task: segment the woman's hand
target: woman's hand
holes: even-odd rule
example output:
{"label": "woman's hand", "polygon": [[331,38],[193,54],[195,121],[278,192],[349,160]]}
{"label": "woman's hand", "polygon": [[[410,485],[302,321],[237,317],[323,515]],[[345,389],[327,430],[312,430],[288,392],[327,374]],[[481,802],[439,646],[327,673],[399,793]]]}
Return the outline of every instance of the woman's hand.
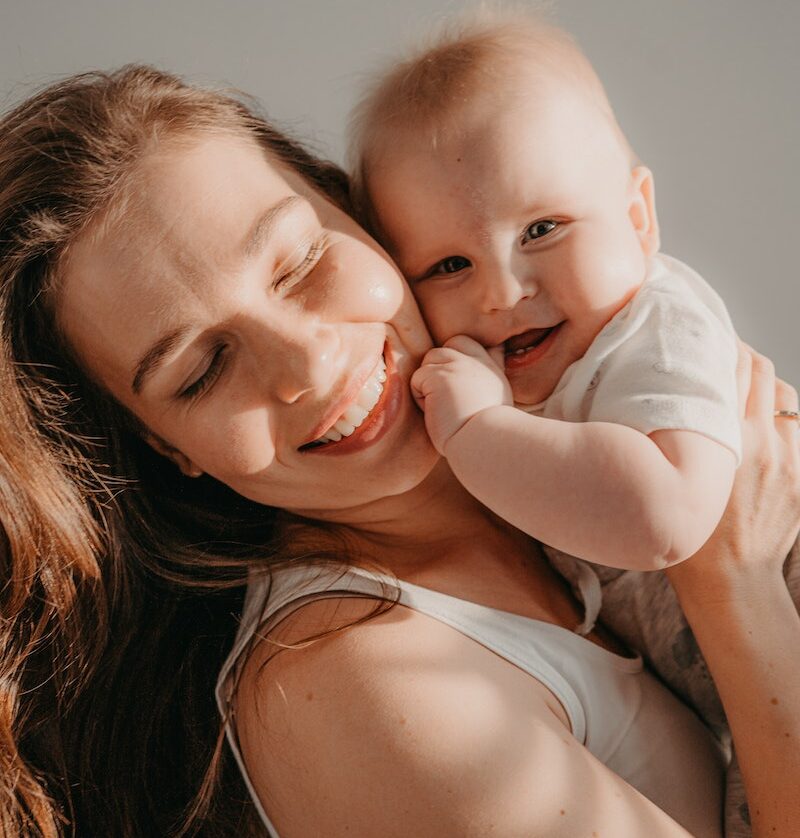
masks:
{"label": "woman's hand", "polygon": [[796,834],[800,818],[800,748],[800,667],[796,656],[800,643],[800,618],[782,574],[783,564],[800,527],[800,436],[796,419],[775,416],[775,410],[798,411],[798,396],[793,388],[776,378],[770,361],[744,346],[740,354],[740,390],[742,405],[743,458],[725,514],[713,535],[696,555],[667,571],[717,687],[729,722],[746,789],[754,837]]}
{"label": "woman's hand", "polygon": [[735,599],[746,600],[781,578],[783,562],[800,529],[800,433],[796,419],[775,416],[775,410],[798,410],[798,395],[795,389],[776,377],[771,361],[741,343],[738,368],[743,450],[743,457],[726,510],[717,528],[707,543],[693,557],[669,570],[668,575],[685,608],[689,601],[702,606]]}

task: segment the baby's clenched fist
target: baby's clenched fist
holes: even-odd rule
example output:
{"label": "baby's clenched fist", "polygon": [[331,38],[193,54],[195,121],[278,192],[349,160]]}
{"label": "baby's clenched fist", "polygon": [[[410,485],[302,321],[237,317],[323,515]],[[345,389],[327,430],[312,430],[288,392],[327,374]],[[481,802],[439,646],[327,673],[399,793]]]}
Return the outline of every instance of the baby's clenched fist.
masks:
{"label": "baby's clenched fist", "polygon": [[420,367],[412,376],[410,383],[414,397],[424,412],[427,431],[437,451],[446,456],[445,450],[448,442],[472,416],[490,407],[513,404],[511,388],[502,368],[502,349],[496,350],[497,360],[480,344],[467,336],[456,336],[447,341],[443,346],[432,349],[426,354]]}

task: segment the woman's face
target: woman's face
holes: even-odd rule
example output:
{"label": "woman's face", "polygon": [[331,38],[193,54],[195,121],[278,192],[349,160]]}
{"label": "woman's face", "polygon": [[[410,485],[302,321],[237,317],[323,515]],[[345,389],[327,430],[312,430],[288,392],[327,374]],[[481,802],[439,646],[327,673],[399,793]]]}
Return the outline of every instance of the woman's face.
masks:
{"label": "woman's face", "polygon": [[[147,425],[150,443],[188,474],[208,473],[252,500],[322,517],[412,488],[430,472],[436,458],[425,433],[422,417],[410,397],[408,379],[431,344],[407,287],[389,258],[349,217],[314,191],[296,174],[272,164],[252,141],[218,134],[162,146],[141,163],[135,191],[122,219],[86,232],[71,251],[57,305],[60,326],[87,371]],[[346,434],[341,441],[315,444],[336,423]]]}

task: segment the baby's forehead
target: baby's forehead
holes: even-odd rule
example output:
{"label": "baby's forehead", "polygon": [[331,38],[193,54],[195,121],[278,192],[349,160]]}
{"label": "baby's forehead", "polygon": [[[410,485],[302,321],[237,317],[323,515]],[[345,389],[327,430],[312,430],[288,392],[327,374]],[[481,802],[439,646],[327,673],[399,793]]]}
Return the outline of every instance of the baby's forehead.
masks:
{"label": "baby's forehead", "polygon": [[396,181],[397,167],[413,172],[415,160],[450,159],[474,165],[470,173],[464,165],[458,177],[479,177],[481,169],[491,169],[493,154],[518,160],[521,141],[513,139],[516,126],[525,127],[527,139],[552,147],[552,138],[575,132],[585,138],[586,145],[610,145],[631,163],[635,158],[615,118],[602,85],[590,62],[567,33],[524,16],[505,22],[461,29],[438,39],[433,46],[394,66],[374,86],[351,117],[353,192],[359,204],[369,209],[386,203],[379,194],[387,177]]}
{"label": "baby's forehead", "polygon": [[[563,54],[543,56],[520,56],[519,60],[487,68],[485,73],[476,72],[463,80],[459,96],[444,98],[439,108],[395,124],[388,123],[367,153],[367,169],[374,169],[397,162],[398,158],[426,153],[466,155],[474,159],[475,148],[490,148],[500,126],[513,133],[514,124],[524,122],[528,130],[538,127],[548,132],[556,121],[569,125],[578,122],[602,132],[612,125],[617,132],[616,123],[602,88],[594,75],[586,70],[570,51],[564,49]],[[569,114],[570,119],[553,119],[557,115]]]}
{"label": "baby's forehead", "polygon": [[421,164],[422,159],[434,160],[440,165],[457,161],[465,175],[474,177],[482,171],[491,178],[501,157],[509,165],[513,159],[521,166],[545,162],[551,155],[562,156],[575,152],[581,154],[590,147],[626,147],[613,119],[591,90],[557,75],[542,73],[536,68],[517,68],[517,77],[502,81],[497,79],[492,87],[477,91],[458,107],[442,114],[438,122],[428,125],[412,124],[393,132],[372,159],[370,182],[374,185],[376,176],[381,178],[402,164]]}

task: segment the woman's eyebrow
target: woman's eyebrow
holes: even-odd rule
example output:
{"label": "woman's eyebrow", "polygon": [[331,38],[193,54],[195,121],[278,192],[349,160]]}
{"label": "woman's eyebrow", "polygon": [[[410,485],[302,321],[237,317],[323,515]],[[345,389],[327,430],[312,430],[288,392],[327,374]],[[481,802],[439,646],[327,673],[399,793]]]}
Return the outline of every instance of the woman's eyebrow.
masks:
{"label": "woman's eyebrow", "polygon": [[298,195],[291,195],[281,200],[270,208],[257,219],[245,239],[244,254],[247,259],[251,258],[265,246],[274,228],[281,217],[292,210],[299,204],[305,203],[305,199]]}
{"label": "woman's eyebrow", "polygon": [[144,353],[136,364],[131,386],[133,393],[139,395],[146,379],[153,374],[163,360],[184,337],[189,330],[190,326],[182,326],[169,332],[163,336]]}

